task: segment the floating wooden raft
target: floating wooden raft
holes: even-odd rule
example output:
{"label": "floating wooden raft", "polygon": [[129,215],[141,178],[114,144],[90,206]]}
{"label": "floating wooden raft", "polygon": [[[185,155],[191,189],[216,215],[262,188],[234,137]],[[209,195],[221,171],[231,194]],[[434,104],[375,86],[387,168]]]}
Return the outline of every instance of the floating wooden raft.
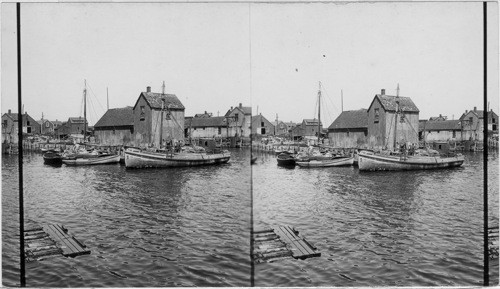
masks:
{"label": "floating wooden raft", "polygon": [[488,241],[489,257],[490,259],[494,259],[499,257],[499,228],[497,225],[496,227],[492,227],[488,228]]}
{"label": "floating wooden raft", "polygon": [[303,259],[321,256],[316,247],[314,246],[303,237],[299,237],[299,232],[290,226],[279,226],[268,229],[255,231],[253,236],[254,246],[254,259],[256,263],[271,262],[292,257],[296,259]]}
{"label": "floating wooden raft", "polygon": [[34,226],[25,230],[24,234],[25,244],[25,249],[26,261],[30,262],[44,258],[61,255],[68,257],[73,257],[85,254],[90,254],[90,250],[88,250],[84,244],[77,240],[74,236],[70,236],[67,232],[68,231],[64,226],[51,224],[44,226]]}

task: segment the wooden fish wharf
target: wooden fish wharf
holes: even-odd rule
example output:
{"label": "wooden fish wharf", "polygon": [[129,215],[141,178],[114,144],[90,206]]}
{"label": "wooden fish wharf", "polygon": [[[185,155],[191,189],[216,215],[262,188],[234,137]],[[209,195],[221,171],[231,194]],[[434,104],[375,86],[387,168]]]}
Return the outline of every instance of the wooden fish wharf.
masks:
{"label": "wooden fish wharf", "polygon": [[290,258],[300,259],[304,259],[312,257],[319,257],[321,254],[314,245],[313,245],[303,237],[299,236],[299,232],[292,227],[288,226],[278,226],[273,228],[254,231],[252,238],[254,246],[253,257],[255,263],[272,262]]}
{"label": "wooden fish wharf", "polygon": [[55,224],[50,224],[45,226],[33,225],[25,229],[24,233],[26,262],[30,262],[56,256],[75,257],[80,255],[89,254],[91,251],[81,242],[73,236],[68,234],[68,230],[64,226]]}

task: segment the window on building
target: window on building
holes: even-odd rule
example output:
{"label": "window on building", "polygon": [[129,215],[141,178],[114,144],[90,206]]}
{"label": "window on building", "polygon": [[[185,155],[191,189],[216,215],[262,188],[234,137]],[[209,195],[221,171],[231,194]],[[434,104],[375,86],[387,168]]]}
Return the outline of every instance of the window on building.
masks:
{"label": "window on building", "polygon": [[236,122],[238,122],[239,116],[239,114],[237,113],[235,113],[234,118]]}
{"label": "window on building", "polygon": [[405,121],[405,115],[404,114],[400,114],[400,123],[404,123]]}
{"label": "window on building", "polygon": [[219,127],[218,129],[218,133],[220,136],[221,132],[221,127]]}
{"label": "window on building", "polygon": [[45,126],[48,128],[50,124],[48,123],[50,122],[46,122]]}
{"label": "window on building", "polygon": [[378,123],[379,121],[379,108],[375,108],[374,111],[374,123]]}
{"label": "window on building", "polygon": [[469,125],[471,125],[472,127],[473,123],[473,117],[470,117],[469,120]]}
{"label": "window on building", "polygon": [[452,137],[455,138],[456,138],[456,131],[453,131]]}
{"label": "window on building", "polygon": [[497,125],[496,124],[492,126],[492,130],[495,131],[497,130]]}
{"label": "window on building", "polygon": [[261,130],[261,134],[265,135],[266,134],[266,130],[265,127],[262,127]]}
{"label": "window on building", "polygon": [[264,127],[264,122],[261,122],[261,127]]}
{"label": "window on building", "polygon": [[438,131],[435,132],[440,133],[439,129]]}
{"label": "window on building", "polygon": [[496,118],[492,118],[492,123],[494,124],[496,120],[494,119]]}
{"label": "window on building", "polygon": [[8,121],[7,120],[3,120],[2,126],[5,127],[7,127],[8,123]]}
{"label": "window on building", "polygon": [[30,121],[27,121],[27,126],[30,126]]}
{"label": "window on building", "polygon": [[140,121],[146,120],[145,119],[145,106],[141,106],[140,109]]}
{"label": "window on building", "polygon": [[205,127],[202,129],[205,130]]}
{"label": "window on building", "polygon": [[347,137],[349,137],[350,133],[351,132],[347,131]]}

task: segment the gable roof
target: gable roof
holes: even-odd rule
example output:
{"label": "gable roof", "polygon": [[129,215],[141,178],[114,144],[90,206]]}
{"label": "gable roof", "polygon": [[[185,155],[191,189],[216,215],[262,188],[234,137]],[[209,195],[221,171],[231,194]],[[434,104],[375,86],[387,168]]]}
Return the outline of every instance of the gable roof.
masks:
{"label": "gable roof", "polygon": [[[316,126],[318,125],[318,121],[320,120],[316,119],[303,119],[303,123],[305,123],[305,125],[316,125]],[[321,121],[320,124],[321,125],[322,125]]]}
{"label": "gable roof", "polygon": [[226,121],[226,117],[222,116],[217,117],[191,118],[189,122],[189,126],[193,128],[204,127],[225,127],[227,122]]}
{"label": "gable roof", "polygon": [[233,107],[233,108],[228,110],[225,115],[225,116],[229,116],[233,111],[237,109],[241,111],[244,115],[251,115],[251,107],[247,107],[243,106],[240,104],[240,106]]}
{"label": "gable roof", "polygon": [[442,131],[449,130],[459,130],[461,129],[460,120],[445,120],[443,121],[429,121],[419,122],[419,131],[435,131],[440,130],[438,131],[444,130]]}
{"label": "gable roof", "polygon": [[132,107],[128,106],[123,108],[118,108],[108,109],[104,115],[100,118],[94,126],[95,128],[104,127],[132,126],[133,126],[134,122],[134,116]]}
{"label": "gable roof", "polygon": [[83,123],[85,122],[85,118],[81,117],[69,117],[68,122],[71,123]]}
{"label": "gable roof", "polygon": [[141,93],[136,102],[133,108],[134,109],[135,109],[140,98],[143,97],[151,108],[154,109],[161,109],[162,107],[162,100],[164,97],[165,101],[165,105],[171,109],[178,110],[184,110],[185,108],[175,94],[167,94],[148,92],[141,92]]}
{"label": "gable roof", "polygon": [[355,128],[368,128],[368,116],[367,109],[361,109],[359,110],[343,111],[334,121],[328,128],[329,130]]}
{"label": "gable roof", "polygon": [[[484,110],[471,110],[467,112],[462,114],[462,116],[458,119],[462,120],[467,114],[472,113],[476,115],[479,119],[483,119],[484,115]],[[496,113],[491,110],[487,113],[488,118],[492,118],[493,117],[498,118],[498,116]]]}
{"label": "gable roof", "polygon": [[[368,109],[368,111],[370,110],[375,100],[378,99],[385,111],[388,111],[395,112],[397,107],[396,100],[397,96],[394,96],[377,94],[372,101]],[[399,96],[399,107],[401,111],[406,112],[419,112],[419,110],[413,102],[410,97]]]}
{"label": "gable roof", "polygon": [[270,125],[274,127],[274,124],[272,123],[263,116],[264,115],[258,114],[260,115],[252,116],[252,123],[260,121],[260,122],[264,121]]}

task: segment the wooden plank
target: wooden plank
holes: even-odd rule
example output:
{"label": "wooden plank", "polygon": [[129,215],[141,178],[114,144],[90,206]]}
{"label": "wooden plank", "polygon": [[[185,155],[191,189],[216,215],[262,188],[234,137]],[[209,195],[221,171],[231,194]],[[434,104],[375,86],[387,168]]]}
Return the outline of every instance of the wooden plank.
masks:
{"label": "wooden plank", "polygon": [[310,244],[304,240],[305,239],[299,237],[295,232],[293,229],[288,226],[285,226],[285,229],[294,237],[296,242],[300,243],[306,250],[308,253],[309,254],[313,255],[316,253],[312,247],[308,245]]}
{"label": "wooden plank", "polygon": [[294,254],[294,257],[300,258],[309,255],[313,253],[312,250],[303,244],[299,242],[298,241],[295,234],[290,233],[286,228],[280,226],[278,229],[284,237],[285,238],[287,239],[289,244],[297,248],[300,253],[301,254]]}
{"label": "wooden plank", "polygon": [[290,235],[281,228],[279,226],[276,230],[278,234],[283,241],[288,244],[293,254],[294,259],[295,258],[299,258],[307,255],[307,251],[300,245],[295,244],[294,239],[292,236],[288,236]]}
{"label": "wooden plank", "polygon": [[61,227],[60,227],[56,225],[53,227],[66,238],[62,239],[62,241],[69,247],[71,247],[73,251],[71,254],[64,256],[75,256],[83,254],[85,254],[87,250],[86,250],[71,236],[67,234],[63,231]]}
{"label": "wooden plank", "polygon": [[53,226],[55,225],[50,225],[46,228],[48,228],[48,232],[51,237],[57,241],[55,242],[60,241],[58,242],[62,243],[63,255],[67,256],[72,254],[74,253],[78,253],[78,249],[72,244],[67,244],[69,243],[65,242],[65,237],[58,229]]}
{"label": "wooden plank", "polygon": [[60,225],[51,225],[53,230],[57,231],[58,235],[63,236],[62,241],[69,247],[73,250],[73,252],[70,256],[74,256],[91,253],[90,252],[90,250],[84,248],[87,247],[75,238],[75,237],[68,234],[66,232]]}

